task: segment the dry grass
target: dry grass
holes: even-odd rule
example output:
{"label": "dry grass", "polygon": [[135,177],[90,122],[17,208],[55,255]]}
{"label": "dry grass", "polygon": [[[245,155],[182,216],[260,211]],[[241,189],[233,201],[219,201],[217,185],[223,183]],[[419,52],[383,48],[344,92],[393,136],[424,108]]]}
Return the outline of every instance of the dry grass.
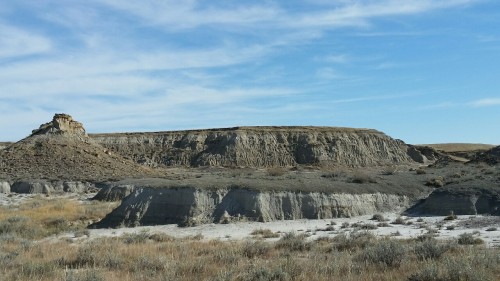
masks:
{"label": "dry grass", "polygon": [[[432,238],[408,240],[377,239],[371,232],[361,231],[340,234],[332,238],[326,238],[310,241],[305,234],[286,233],[277,242],[267,242],[261,239],[255,240],[225,242],[221,241],[203,241],[201,236],[179,239],[163,234],[146,231],[110,238],[85,239],[75,242],[66,239],[34,240],[53,232],[68,231],[69,226],[104,215],[110,207],[110,203],[94,202],[80,202],[67,199],[54,200],[41,197],[27,202],[16,209],[2,208],[0,226],[0,273],[1,281],[54,280],[118,280],[122,281],[135,280],[302,280],[457,280],[457,268],[467,280],[497,280],[500,275],[500,250],[458,241],[437,241]],[[253,233],[261,236],[276,234],[269,230],[261,229]],[[431,279],[434,273],[441,279]],[[59,221],[67,222],[62,228]]]}
{"label": "dry grass", "polygon": [[81,230],[91,223],[102,218],[114,208],[116,207],[118,203],[112,202],[87,201],[83,203],[78,201],[64,198],[47,198],[41,196],[28,200],[18,207],[6,206],[0,207],[0,235],[11,234],[20,237],[31,239],[40,238],[66,231],[76,231]]}
{"label": "dry grass", "polygon": [[272,167],[267,169],[267,174],[274,177],[281,176],[285,175],[287,171],[286,168],[280,167]]}
{"label": "dry grass", "polygon": [[[331,239],[322,239],[308,243],[303,236],[290,234],[275,243],[253,240],[233,242],[211,241],[199,241],[191,239],[167,239],[160,242],[152,239],[153,234],[143,235],[146,239],[139,239],[130,244],[129,237],[105,238],[94,239],[78,244],[62,241],[51,243],[38,243],[17,238],[0,238],[0,273],[4,281],[17,280],[173,280],[407,280],[411,277],[415,280],[435,280],[424,278],[434,266],[439,269],[441,280],[452,280],[456,264],[468,266],[461,268],[462,274],[479,278],[466,280],[494,280],[500,273],[500,262],[499,249],[489,249],[482,246],[461,246],[452,242],[426,242],[377,239],[362,232]],[[423,248],[427,251],[425,255],[418,254]],[[446,243],[454,245],[449,247]]]}

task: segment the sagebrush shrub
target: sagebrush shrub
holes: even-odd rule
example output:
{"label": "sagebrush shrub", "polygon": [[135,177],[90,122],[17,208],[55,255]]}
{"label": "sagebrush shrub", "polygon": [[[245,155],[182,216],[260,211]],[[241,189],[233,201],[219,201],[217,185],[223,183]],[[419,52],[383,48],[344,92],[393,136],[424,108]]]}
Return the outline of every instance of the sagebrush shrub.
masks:
{"label": "sagebrush shrub", "polygon": [[364,261],[389,267],[399,267],[405,256],[407,251],[405,245],[395,240],[385,239],[377,242],[373,245],[364,249],[358,258]]}

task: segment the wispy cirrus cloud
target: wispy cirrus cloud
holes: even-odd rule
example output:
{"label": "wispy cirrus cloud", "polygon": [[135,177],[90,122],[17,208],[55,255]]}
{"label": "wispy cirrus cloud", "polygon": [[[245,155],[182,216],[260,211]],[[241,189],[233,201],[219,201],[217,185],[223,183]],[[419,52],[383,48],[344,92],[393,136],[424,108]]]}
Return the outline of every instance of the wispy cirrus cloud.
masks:
{"label": "wispy cirrus cloud", "polygon": [[475,107],[482,107],[495,106],[499,106],[500,104],[500,98],[485,98],[483,99],[479,99],[470,103],[470,105],[474,106]]}
{"label": "wispy cirrus cloud", "polygon": [[50,39],[41,35],[8,25],[0,24],[0,59],[4,59],[8,58],[10,59],[25,56],[41,54],[49,52],[52,48],[52,44]]}
{"label": "wispy cirrus cloud", "polygon": [[[346,77],[366,78],[365,73],[348,72],[360,65],[370,70],[365,61],[348,46],[335,48],[339,39],[333,34],[339,30],[355,31],[378,36],[414,35],[401,30],[377,30],[378,18],[414,15],[478,2],[474,0],[410,0],[406,1],[386,0],[333,1],[317,0],[291,2],[269,1],[213,1],[133,0],[129,1],[109,0],[84,0],[66,1],[46,0],[42,2],[34,1],[8,1],[1,6],[0,39],[0,109],[9,114],[9,118],[0,118],[1,131],[17,136],[34,128],[29,120],[47,120],[54,111],[66,111],[82,121],[94,132],[125,130],[132,127],[153,130],[185,127],[239,125],[250,122],[259,124],[274,123],[268,120],[296,120],[309,115],[308,111],[324,105],[361,104],[376,100],[397,99],[405,95],[382,95],[362,89],[353,91],[353,98],[344,98],[348,93],[330,94],[330,87]],[[383,60],[394,64],[379,66],[388,69],[401,63],[389,56]],[[325,91],[329,94],[311,94],[311,98],[296,98],[316,91]],[[342,86],[349,92],[353,83]],[[270,100],[273,106],[262,106]],[[308,5],[304,10],[295,6]],[[360,36],[352,40],[366,40]]]}

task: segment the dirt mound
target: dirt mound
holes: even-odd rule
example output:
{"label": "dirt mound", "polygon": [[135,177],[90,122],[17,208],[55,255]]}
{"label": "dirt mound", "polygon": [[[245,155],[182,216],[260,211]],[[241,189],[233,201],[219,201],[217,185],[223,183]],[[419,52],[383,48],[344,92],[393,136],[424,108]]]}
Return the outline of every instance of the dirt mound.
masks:
{"label": "dirt mound", "polygon": [[222,129],[144,133],[101,134],[89,136],[98,143],[107,148],[144,165],[155,167],[160,166],[181,166],[188,167],[211,166],[240,167],[257,167],[294,166],[298,165],[345,166],[356,167],[395,164],[413,164],[417,161],[425,161],[426,157],[416,149],[409,151],[409,146],[399,140],[395,140],[377,130],[329,127],[237,127]]}
{"label": "dirt mound", "polygon": [[99,145],[87,136],[81,123],[74,121],[71,116],[64,114],[56,114],[51,122],[43,124],[28,137],[0,151],[0,177],[11,180],[28,179],[38,179],[59,180],[63,179],[96,181],[105,179],[129,177],[148,175],[157,175],[158,173],[146,167],[140,166],[118,154],[112,153],[107,149]]}

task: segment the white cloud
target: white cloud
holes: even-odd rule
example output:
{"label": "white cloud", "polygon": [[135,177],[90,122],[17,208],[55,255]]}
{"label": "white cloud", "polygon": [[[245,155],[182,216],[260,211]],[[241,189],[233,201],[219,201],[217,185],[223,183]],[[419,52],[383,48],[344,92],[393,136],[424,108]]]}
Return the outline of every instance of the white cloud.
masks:
{"label": "white cloud", "polygon": [[138,1],[98,0],[98,2],[118,10],[122,10],[138,17],[142,20],[150,24],[161,25],[170,29],[176,29],[193,28],[202,25],[226,25],[230,26],[239,25],[245,25],[266,22],[274,22],[276,18],[280,18],[281,10],[271,5],[244,5],[230,9],[213,7],[201,8],[197,1],[158,1],[154,0]]}
{"label": "white cloud", "polygon": [[52,46],[51,41],[46,37],[18,28],[0,24],[0,59],[10,58],[45,53],[50,51]]}
{"label": "white cloud", "polygon": [[471,102],[470,104],[475,107],[483,107],[492,106],[496,106],[500,105],[500,98],[484,98],[486,99],[481,99]]}
{"label": "white cloud", "polygon": [[341,78],[341,77],[338,72],[334,69],[329,67],[325,67],[317,70],[316,73],[317,78],[324,80],[330,80],[337,79]]}
{"label": "white cloud", "polygon": [[340,7],[319,12],[315,12],[301,15],[289,23],[294,26],[311,27],[328,27],[359,26],[366,26],[370,24],[369,19],[386,16],[396,16],[416,14],[432,10],[446,8],[461,5],[477,1],[473,0],[454,0],[446,1],[424,0],[409,0],[405,1],[395,0],[386,0],[384,1],[365,1],[347,2],[348,4]]}

